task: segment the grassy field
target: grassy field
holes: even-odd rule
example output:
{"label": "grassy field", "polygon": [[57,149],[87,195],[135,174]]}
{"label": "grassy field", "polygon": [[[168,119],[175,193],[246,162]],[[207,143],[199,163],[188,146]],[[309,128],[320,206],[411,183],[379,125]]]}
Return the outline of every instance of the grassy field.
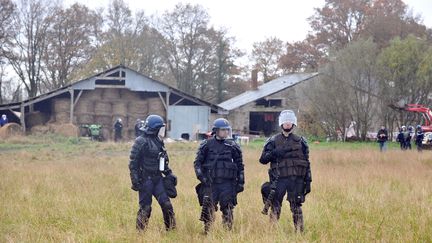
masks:
{"label": "grassy field", "polygon": [[311,157],[313,177],[312,191],[303,207],[306,231],[303,235],[294,233],[288,203],[284,204],[280,223],[271,225],[267,217],[261,214],[262,204],[260,186],[267,178],[266,167],[261,165],[257,161],[261,151],[262,140],[243,147],[246,170],[246,189],[238,198],[239,204],[235,210],[235,224],[232,232],[225,231],[221,225],[220,212],[212,232],[206,236],[202,234],[202,224],[198,220],[200,211],[194,190],[196,183],[192,165],[198,143],[177,143],[167,145],[171,158],[171,166],[179,179],[179,196],[173,201],[178,227],[176,231],[168,233],[164,230],[159,206],[153,199],[153,213],[148,230],[144,233],[137,233],[135,229],[135,219],[137,207],[137,193],[131,190],[128,167],[128,156],[131,144],[95,143],[78,139],[69,139],[58,137],[26,137],[0,143],[0,242],[198,242],[281,242],[294,241],[307,242],[311,241],[326,242],[368,242],[373,241],[396,242],[432,242],[432,150],[420,154],[414,151],[400,152],[393,144],[387,153],[378,153],[376,143],[358,144],[341,144],[331,143],[311,144]]}

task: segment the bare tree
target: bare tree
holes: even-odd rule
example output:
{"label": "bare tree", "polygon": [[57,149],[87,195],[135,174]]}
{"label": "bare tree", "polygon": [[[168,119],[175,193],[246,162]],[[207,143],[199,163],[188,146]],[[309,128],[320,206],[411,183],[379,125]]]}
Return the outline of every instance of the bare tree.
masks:
{"label": "bare tree", "polygon": [[209,46],[207,32],[208,32],[209,14],[199,5],[181,4],[177,4],[171,12],[165,12],[159,20],[157,24],[157,28],[164,38],[164,56],[171,72],[176,82],[179,89],[194,94],[199,90],[198,86],[202,78],[202,71],[206,69],[207,62],[211,52],[213,51],[211,46]]}
{"label": "bare tree", "polygon": [[47,2],[40,0],[21,0],[17,7],[18,12],[14,17],[12,22],[17,29],[13,39],[5,52],[5,56],[17,75],[20,81],[24,86],[29,97],[33,97],[37,95],[40,90],[40,85],[42,81],[42,70],[43,66],[42,59],[47,46],[47,38],[46,40],[47,31],[51,22],[50,15],[52,8],[45,3]]}
{"label": "bare tree", "polygon": [[96,34],[100,28],[99,15],[85,6],[76,3],[68,8],[57,7],[54,11],[51,20],[51,24],[48,29],[46,37],[47,41],[47,46],[46,51],[43,56],[45,78],[43,84],[47,91],[61,87],[67,84],[71,81],[71,77],[76,76],[78,71],[87,63],[95,49],[95,44]]}
{"label": "bare tree", "polygon": [[251,58],[255,64],[255,68],[262,72],[264,78],[264,82],[268,81],[275,78],[281,74],[281,69],[279,65],[280,59],[282,55],[283,51],[283,42],[279,39],[275,37],[271,37],[262,42],[258,42],[253,44],[253,48]]}
{"label": "bare tree", "polygon": [[16,15],[16,5],[10,0],[0,0],[0,104],[4,102],[4,94],[3,90],[4,90],[3,86],[6,80],[6,73],[5,68],[7,64],[7,61],[5,57],[6,46],[11,46],[11,40],[13,37],[14,33],[12,21],[14,13]]}

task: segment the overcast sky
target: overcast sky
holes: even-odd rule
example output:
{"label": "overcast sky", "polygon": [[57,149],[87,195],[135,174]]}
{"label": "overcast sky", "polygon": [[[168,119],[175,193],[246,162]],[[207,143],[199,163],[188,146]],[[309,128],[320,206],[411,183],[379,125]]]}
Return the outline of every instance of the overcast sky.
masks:
{"label": "overcast sky", "polygon": [[[250,52],[254,42],[265,40],[268,37],[275,36],[285,41],[296,41],[303,40],[310,29],[306,19],[312,15],[315,8],[323,7],[325,0],[277,0],[255,1],[217,0],[190,0],[186,1],[172,0],[145,0],[141,1],[133,0],[123,0],[127,2],[132,10],[141,9],[145,11],[146,15],[161,14],[167,10],[172,10],[175,5],[180,2],[195,4],[199,4],[208,10],[211,18],[211,24],[217,27],[223,27],[228,29],[230,35],[236,37],[238,47],[245,51]],[[404,2],[411,8],[414,14],[422,14],[425,26],[432,27],[432,0],[405,0]],[[111,0],[64,0],[64,4],[67,6],[75,2],[79,2],[85,4],[91,8],[107,7]]]}

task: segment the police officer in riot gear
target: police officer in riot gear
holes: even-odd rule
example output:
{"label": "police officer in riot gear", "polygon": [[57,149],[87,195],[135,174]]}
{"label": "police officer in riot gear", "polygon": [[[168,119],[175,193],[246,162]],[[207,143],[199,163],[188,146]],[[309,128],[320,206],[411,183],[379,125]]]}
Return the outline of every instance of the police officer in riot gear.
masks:
{"label": "police officer in riot gear", "polygon": [[140,207],[137,214],[136,226],[138,230],[144,230],[148,223],[152,209],[152,196],[154,196],[161,207],[166,230],[174,229],[176,225],[174,210],[163,183],[163,179],[168,177],[174,179],[176,184],[176,179],[168,165],[169,159],[165,149],[164,144],[162,139],[165,134],[165,125],[162,117],[155,115],[149,115],[146,120],[142,135],[136,139],[131,151],[129,167],[132,186],[131,188],[139,193],[139,203]]}
{"label": "police officer in riot gear", "polygon": [[[296,231],[303,232],[304,228],[302,209],[301,207],[305,200],[305,196],[311,191],[311,183],[312,179],[309,158],[309,151],[307,143],[305,139],[293,133],[297,125],[297,119],[294,112],[290,110],[285,110],[280,113],[279,120],[279,124],[281,128],[281,133],[275,135],[270,138],[265,145],[259,161],[263,164],[270,164],[269,174],[271,182],[275,182],[275,193],[272,199],[270,217],[274,222],[279,219],[284,196],[287,194],[287,199],[290,203],[290,207],[293,217],[294,226]],[[264,195],[264,191],[269,191],[269,189],[262,188],[263,196],[263,200],[269,195]],[[264,185],[271,183],[265,183]]]}
{"label": "police officer in riot gear", "polygon": [[194,163],[194,167],[197,178],[201,183],[196,187],[202,210],[200,220],[204,222],[205,234],[209,231],[211,225],[214,220],[214,213],[217,209],[218,203],[222,214],[223,225],[229,230],[232,230],[233,220],[233,210],[237,202],[237,194],[243,191],[245,182],[244,171],[244,166],[242,158],[242,153],[240,147],[233,141],[228,139],[231,129],[229,123],[226,119],[220,118],[214,121],[212,132],[213,137],[202,142],[197,152]]}
{"label": "police officer in riot gear", "polygon": [[422,145],[424,139],[424,135],[421,125],[417,125],[416,130],[415,145],[416,143],[417,149],[420,152],[422,152],[422,149],[423,145],[422,147],[423,143]]}

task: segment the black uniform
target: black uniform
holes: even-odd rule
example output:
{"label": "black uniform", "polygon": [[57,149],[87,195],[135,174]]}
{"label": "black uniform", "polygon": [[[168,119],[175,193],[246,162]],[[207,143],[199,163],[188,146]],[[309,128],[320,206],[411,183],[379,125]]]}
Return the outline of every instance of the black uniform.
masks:
{"label": "black uniform", "polygon": [[[169,159],[165,149],[163,141],[161,141],[157,135],[151,134],[144,134],[136,139],[131,151],[129,167],[132,185],[132,189],[139,192],[139,202],[140,208],[137,214],[137,220],[136,224],[138,229],[144,229],[146,226],[150,217],[151,213],[152,196],[154,196],[160,205],[162,209],[164,221],[167,230],[175,228],[174,210],[164,186],[164,178],[161,174],[165,174],[165,178],[169,176],[175,178],[170,168],[168,167]],[[165,162],[164,171],[160,172],[159,167],[160,157],[165,157]]]}
{"label": "black uniform", "polygon": [[303,218],[301,206],[304,203],[306,194],[310,192],[310,186],[312,179],[309,158],[309,151],[307,143],[304,138],[291,133],[287,138],[281,132],[269,139],[265,145],[260,159],[260,163],[265,164],[270,163],[270,168],[269,172],[271,181],[277,180],[275,194],[272,202],[270,215],[272,219],[278,220],[280,216],[283,199],[286,193],[288,202],[289,201],[294,223],[296,230],[303,231]]}
{"label": "black uniform", "polygon": [[122,139],[122,134],[123,124],[119,121],[117,120],[114,125],[114,131],[115,133],[114,140],[117,141]]}
{"label": "black uniform", "polygon": [[[234,141],[226,140],[219,140],[214,137],[202,142],[198,150],[194,164],[195,171],[197,178],[202,182],[197,187],[197,192],[200,199],[200,204],[202,207],[202,212],[200,220],[204,222],[206,233],[214,219],[214,212],[217,208],[218,202],[223,215],[222,217],[224,225],[231,229],[233,220],[233,210],[237,202],[237,193],[243,191],[244,183],[244,166],[242,158],[242,153],[240,148]],[[207,195],[203,194],[208,194],[208,201],[201,199]],[[204,192],[207,187],[207,192]]]}
{"label": "black uniform", "polygon": [[424,134],[422,130],[423,129],[418,129],[417,132],[416,137],[416,141],[415,141],[417,148],[418,151],[422,151],[422,143],[424,138]]}

